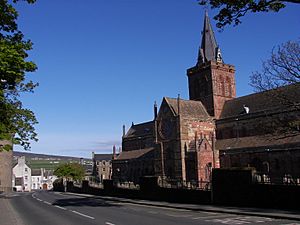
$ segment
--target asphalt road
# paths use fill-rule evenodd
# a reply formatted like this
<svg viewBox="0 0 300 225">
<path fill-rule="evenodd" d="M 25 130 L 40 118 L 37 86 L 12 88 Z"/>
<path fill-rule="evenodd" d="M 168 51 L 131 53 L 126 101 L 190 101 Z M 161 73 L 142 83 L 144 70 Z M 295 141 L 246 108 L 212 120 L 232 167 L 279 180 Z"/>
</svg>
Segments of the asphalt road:
<svg viewBox="0 0 300 225">
<path fill-rule="evenodd" d="M 153 206 L 139 205 L 128 203 L 116 202 L 88 197 L 75 196 L 52 192 L 40 191 L 32 193 L 18 193 L 10 200 L 13 208 L 19 216 L 25 225 L 88 225 L 92 224 L 107 225 L 172 225 L 176 224 L 187 225 L 195 225 L 204 224 L 209 225 L 236 224 L 240 225 L 247 224 L 272 224 L 289 225 L 300 224 L 294 221 L 274 219 L 264 217 L 246 216 L 220 213 L 206 212 L 200 212 L 185 210 L 157 207 Z"/>
</svg>

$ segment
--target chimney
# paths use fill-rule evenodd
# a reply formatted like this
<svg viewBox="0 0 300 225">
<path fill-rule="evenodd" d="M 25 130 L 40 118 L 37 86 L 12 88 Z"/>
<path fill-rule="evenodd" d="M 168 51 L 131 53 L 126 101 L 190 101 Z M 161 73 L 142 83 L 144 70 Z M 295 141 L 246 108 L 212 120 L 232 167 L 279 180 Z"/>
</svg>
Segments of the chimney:
<svg viewBox="0 0 300 225">
<path fill-rule="evenodd" d="M 123 138 L 125 135 L 125 125 L 123 125 Z"/>
<path fill-rule="evenodd" d="M 178 94 L 177 103 L 178 111 L 178 115 L 180 115 L 180 94 Z"/>
<path fill-rule="evenodd" d="M 116 159 L 116 146 L 114 144 L 113 149 L 113 154 L 112 159 Z"/>
<path fill-rule="evenodd" d="M 158 118 L 157 117 L 158 112 L 157 109 L 157 104 L 155 100 L 154 105 L 154 119 Z"/>
<path fill-rule="evenodd" d="M 93 151 L 92 153 L 92 161 L 94 158 L 95 153 Z"/>
</svg>

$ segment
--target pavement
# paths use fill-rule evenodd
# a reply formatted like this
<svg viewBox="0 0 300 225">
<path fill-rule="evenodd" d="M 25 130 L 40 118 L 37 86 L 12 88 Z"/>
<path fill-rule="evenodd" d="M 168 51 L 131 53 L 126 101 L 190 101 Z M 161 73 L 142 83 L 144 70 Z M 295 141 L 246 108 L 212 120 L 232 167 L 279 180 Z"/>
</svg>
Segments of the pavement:
<svg viewBox="0 0 300 225">
<path fill-rule="evenodd" d="M 13 209 L 9 200 L 14 194 L 15 193 L 0 193 L 0 205 L 1 225 L 24 225 L 18 215 Z"/>
<path fill-rule="evenodd" d="M 219 206 L 211 205 L 207 205 L 185 204 L 172 203 L 166 202 L 162 202 L 143 200 L 130 199 L 115 197 L 103 196 L 99 196 L 87 194 L 82 194 L 66 192 L 66 193 L 61 192 L 61 194 L 82 196 L 85 197 L 91 197 L 106 200 L 120 202 L 142 205 L 152 206 L 164 208 L 183 209 L 183 210 L 200 211 L 218 213 L 223 213 L 239 215 L 243 215 L 263 217 L 267 217 L 277 219 L 283 219 L 300 221 L 300 206 L 298 210 L 285 210 L 273 209 L 261 208 L 239 207 Z"/>
</svg>

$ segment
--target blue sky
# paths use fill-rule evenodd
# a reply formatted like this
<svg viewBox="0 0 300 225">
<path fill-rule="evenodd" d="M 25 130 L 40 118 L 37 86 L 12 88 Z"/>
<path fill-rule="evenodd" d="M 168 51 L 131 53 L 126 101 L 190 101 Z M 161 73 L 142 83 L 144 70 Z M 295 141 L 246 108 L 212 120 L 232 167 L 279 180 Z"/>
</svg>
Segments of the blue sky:
<svg viewBox="0 0 300 225">
<path fill-rule="evenodd" d="M 196 64 L 197 51 L 200 44 L 204 13 L 204 9 L 198 5 L 196 0 L 150 0 L 94 0 L 78 1 L 38 0 L 33 6 L 18 2 L 19 18 L 18 23 L 25 36 L 33 41 L 35 47 L 30 53 L 30 59 L 37 63 L 38 69 L 36 73 L 28 74 L 28 78 L 40 83 L 34 94 L 27 94 L 23 96 L 24 105 L 34 111 L 40 123 L 35 127 L 39 135 L 39 142 L 33 143 L 31 152 L 38 153 L 91 157 L 91 152 L 104 153 L 111 152 L 113 144 L 120 145 L 123 123 L 128 130 L 132 122 L 137 123 L 153 119 L 153 101 L 161 102 L 163 96 L 176 97 L 179 93 L 183 99 L 188 99 L 186 70 Z M 242 24 L 236 27 L 229 26 L 221 33 L 215 27 L 215 21 L 211 20 L 225 62 L 236 66 L 237 95 L 241 96 L 252 93 L 252 88 L 248 85 L 250 76 L 253 71 L 260 70 L 262 60 L 268 58 L 273 47 L 289 40 L 297 40 L 300 36 L 300 4 L 291 4 L 278 13 L 269 13 L 249 14 L 242 19 Z M 209 11 L 210 18 L 214 15 L 214 11 Z M 15 146 L 15 150 L 22 149 Z"/>
</svg>

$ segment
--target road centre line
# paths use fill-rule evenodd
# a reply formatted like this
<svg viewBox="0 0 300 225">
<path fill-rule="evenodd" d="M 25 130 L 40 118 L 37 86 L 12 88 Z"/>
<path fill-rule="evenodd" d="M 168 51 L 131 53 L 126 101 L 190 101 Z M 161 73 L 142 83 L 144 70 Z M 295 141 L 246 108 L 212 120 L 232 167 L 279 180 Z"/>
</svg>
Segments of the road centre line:
<svg viewBox="0 0 300 225">
<path fill-rule="evenodd" d="M 116 225 L 114 224 L 109 222 L 105 222 L 106 225 Z"/>
<path fill-rule="evenodd" d="M 48 205 L 52 205 L 50 202 L 44 201 L 43 202 Z"/>
<path fill-rule="evenodd" d="M 82 213 L 72 210 L 69 210 L 74 213 L 82 216 L 90 219 L 95 219 L 95 218 Z"/>
<path fill-rule="evenodd" d="M 68 210 L 66 208 L 56 205 L 53 206 L 55 207 L 63 210 Z"/>
</svg>

